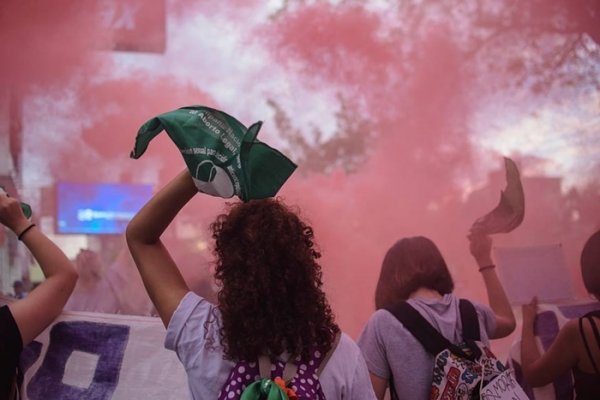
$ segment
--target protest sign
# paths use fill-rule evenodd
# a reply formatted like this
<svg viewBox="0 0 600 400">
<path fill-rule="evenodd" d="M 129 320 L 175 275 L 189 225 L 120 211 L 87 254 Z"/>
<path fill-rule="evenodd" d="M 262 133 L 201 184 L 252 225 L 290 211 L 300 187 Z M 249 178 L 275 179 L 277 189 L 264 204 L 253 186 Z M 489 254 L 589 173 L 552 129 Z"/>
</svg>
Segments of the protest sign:
<svg viewBox="0 0 600 400">
<path fill-rule="evenodd" d="M 500 278 L 510 303 L 516 305 L 529 303 L 533 296 L 537 296 L 539 301 L 543 303 L 564 303 L 574 299 L 574 294 L 561 244 L 546 245 L 513 247 L 494 247 L 494 254 Z"/>
<path fill-rule="evenodd" d="M 529 398 L 516 380 L 512 370 L 508 369 L 500 374 L 490 382 L 481 390 L 480 395 L 481 400 L 529 400 Z"/>
</svg>

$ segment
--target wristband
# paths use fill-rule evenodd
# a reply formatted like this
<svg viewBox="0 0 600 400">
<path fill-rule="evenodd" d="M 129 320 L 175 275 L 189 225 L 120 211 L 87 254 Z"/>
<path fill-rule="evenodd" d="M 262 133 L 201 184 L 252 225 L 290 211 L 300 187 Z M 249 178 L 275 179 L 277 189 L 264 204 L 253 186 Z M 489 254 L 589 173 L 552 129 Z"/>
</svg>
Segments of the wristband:
<svg viewBox="0 0 600 400">
<path fill-rule="evenodd" d="M 482 272 L 489 269 L 494 269 L 495 267 L 494 263 L 489 265 L 483 266 L 479 268 L 479 272 Z"/>
<path fill-rule="evenodd" d="M 35 223 L 31 223 L 28 227 L 23 230 L 17 237 L 19 241 L 21 241 L 24 235 L 30 230 L 37 225 Z"/>
</svg>

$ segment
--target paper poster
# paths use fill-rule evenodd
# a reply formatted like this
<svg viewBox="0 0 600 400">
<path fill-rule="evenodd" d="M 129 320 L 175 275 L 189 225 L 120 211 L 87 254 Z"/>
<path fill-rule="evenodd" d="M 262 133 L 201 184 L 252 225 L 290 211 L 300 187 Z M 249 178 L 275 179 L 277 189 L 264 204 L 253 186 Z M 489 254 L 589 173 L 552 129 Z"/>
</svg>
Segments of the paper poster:
<svg viewBox="0 0 600 400">
<path fill-rule="evenodd" d="M 514 305 L 529 303 L 533 296 L 537 296 L 540 303 L 563 303 L 574 299 L 574 294 L 561 244 L 546 245 L 521 247 L 494 247 L 494 253 L 499 275 L 510 303 Z"/>
<path fill-rule="evenodd" d="M 508 369 L 499 375 L 490 382 L 481 390 L 480 395 L 481 400 L 529 400 L 529 398 L 517 381 L 512 370 Z"/>
</svg>

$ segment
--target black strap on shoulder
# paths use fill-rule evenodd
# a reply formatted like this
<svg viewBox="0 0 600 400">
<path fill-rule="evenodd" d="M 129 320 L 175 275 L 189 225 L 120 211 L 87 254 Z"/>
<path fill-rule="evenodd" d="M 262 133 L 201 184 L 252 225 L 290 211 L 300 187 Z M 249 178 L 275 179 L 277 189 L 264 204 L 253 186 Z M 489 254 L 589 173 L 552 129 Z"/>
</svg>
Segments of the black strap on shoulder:
<svg viewBox="0 0 600 400">
<path fill-rule="evenodd" d="M 462 327 L 462 332 L 463 340 L 466 341 L 470 340 L 475 341 L 480 341 L 480 330 L 479 321 L 476 310 L 473 304 L 469 301 L 465 299 L 459 299 L 459 305 Z"/>
<path fill-rule="evenodd" d="M 442 335 L 416 310 L 408 303 L 404 301 L 384 308 L 397 318 L 412 335 L 414 338 L 418 340 L 428 353 L 434 356 L 438 354 L 450 345 L 450 342 Z M 390 380 L 390 390 L 392 399 L 397 400 L 398 396 L 394 386 L 393 371 Z"/>
<path fill-rule="evenodd" d="M 396 317 L 413 336 L 418 340 L 428 353 L 434 356 L 434 357 L 442 351 L 448 349 L 455 354 L 468 359 L 478 358 L 480 354 L 476 346 L 469 346 L 471 349 L 471 354 L 467 355 L 463 350 L 449 341 L 441 334 L 414 308 L 408 303 L 404 301 L 384 308 L 389 312 Z M 461 299 L 459 304 L 463 333 L 463 340 L 471 342 L 475 340 L 480 340 L 479 324 L 477 314 L 475 308 L 469 301 Z M 393 374 L 390 378 L 390 389 L 392 399 L 396 400 L 398 397 L 393 382 Z"/>
<path fill-rule="evenodd" d="M 394 315 L 404 326 L 421 344 L 431 355 L 436 355 L 445 349 L 452 345 L 449 341 L 434 328 L 420 313 L 407 302 L 400 302 L 385 309 Z"/>
<path fill-rule="evenodd" d="M 595 311 L 588 312 L 588 313 L 583 316 L 585 317 L 591 316 L 593 317 L 600 318 L 600 310 L 593 310 Z"/>
<path fill-rule="evenodd" d="M 435 328 L 414 308 L 408 302 L 401 302 L 385 308 L 388 311 L 394 315 L 414 337 L 418 340 L 428 353 L 434 356 L 446 349 L 459 356 L 468 359 L 475 359 L 479 357 L 480 353 L 477 348 L 472 342 L 480 340 L 479 325 L 477 314 L 475 308 L 469 301 L 461 299 L 459 302 L 463 334 L 463 339 L 471 350 L 470 354 L 465 353 L 462 349 L 448 340 Z"/>
<path fill-rule="evenodd" d="M 579 319 L 579 327 L 580 333 L 584 343 L 586 351 L 596 373 L 596 374 L 600 374 L 600 370 L 598 368 L 597 364 L 596 364 L 584 331 L 583 327 L 583 323 L 584 319 L 588 319 L 592 328 L 598 347 L 600 347 L 600 333 L 592 317 L 598 315 L 595 313 L 588 313 L 583 317 Z"/>
</svg>

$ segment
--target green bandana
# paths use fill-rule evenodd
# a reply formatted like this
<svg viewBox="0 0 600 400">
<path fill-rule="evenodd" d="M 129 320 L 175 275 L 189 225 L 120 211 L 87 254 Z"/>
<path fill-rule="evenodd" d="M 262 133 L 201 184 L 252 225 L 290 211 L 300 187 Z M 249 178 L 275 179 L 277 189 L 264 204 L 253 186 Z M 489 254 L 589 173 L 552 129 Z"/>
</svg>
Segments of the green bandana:
<svg viewBox="0 0 600 400">
<path fill-rule="evenodd" d="M 179 149 L 199 191 L 218 197 L 229 198 L 235 195 L 244 201 L 265 198 L 274 196 L 297 167 L 282 153 L 255 139 L 263 122 L 258 122 L 247 128 L 235 118 L 221 111 L 203 106 L 189 106 L 159 115 L 143 124 L 137 134 L 134 148 L 130 156 L 135 159 L 139 158 L 146 150 L 150 141 L 164 129 Z"/>
<path fill-rule="evenodd" d="M 245 389 L 241 395 L 240 400 L 288 400 L 288 397 L 285 393 L 282 388 L 270 379 L 261 379 L 251 384 Z"/>
</svg>

